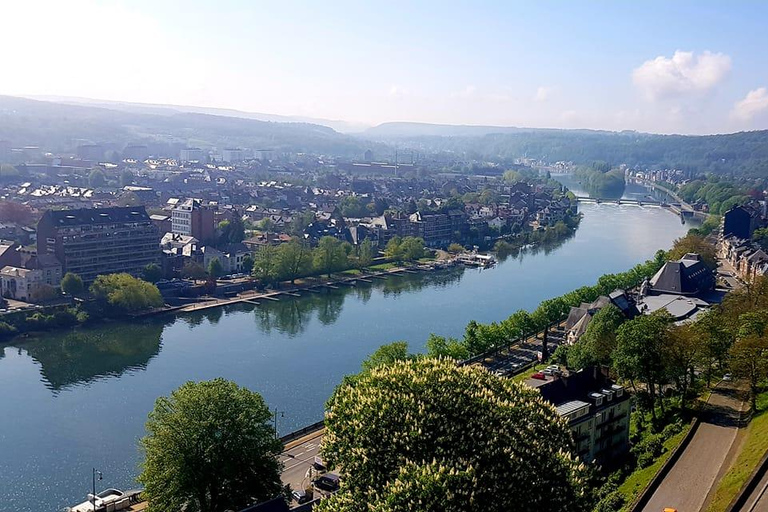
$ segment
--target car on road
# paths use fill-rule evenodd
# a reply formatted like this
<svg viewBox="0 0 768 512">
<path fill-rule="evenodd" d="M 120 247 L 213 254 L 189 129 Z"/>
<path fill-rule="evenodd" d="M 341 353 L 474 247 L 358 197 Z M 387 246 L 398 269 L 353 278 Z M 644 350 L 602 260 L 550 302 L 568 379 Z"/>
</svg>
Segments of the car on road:
<svg viewBox="0 0 768 512">
<path fill-rule="evenodd" d="M 309 502 L 312 498 L 311 494 L 304 490 L 293 490 L 291 494 L 293 499 L 299 504 L 303 504 Z"/>
<path fill-rule="evenodd" d="M 732 375 L 731 373 L 727 373 L 723 375 L 722 380 L 725 381 L 732 381 Z"/>
<path fill-rule="evenodd" d="M 340 478 L 338 475 L 331 473 L 327 473 L 317 478 L 313 483 L 315 488 L 325 491 L 330 492 L 334 492 L 339 489 L 340 483 Z"/>
</svg>

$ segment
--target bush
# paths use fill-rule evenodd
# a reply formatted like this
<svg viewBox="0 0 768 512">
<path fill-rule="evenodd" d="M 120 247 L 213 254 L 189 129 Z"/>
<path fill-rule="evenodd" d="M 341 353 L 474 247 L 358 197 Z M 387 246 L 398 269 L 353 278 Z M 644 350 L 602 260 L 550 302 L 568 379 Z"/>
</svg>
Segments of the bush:
<svg viewBox="0 0 768 512">
<path fill-rule="evenodd" d="M 683 424 L 679 421 L 674 422 L 668 425 L 662 430 L 661 435 L 665 441 L 670 438 L 678 434 L 683 431 Z"/>
<path fill-rule="evenodd" d="M 3 321 L 0 321 L 0 337 L 5 337 L 10 336 L 16 333 L 17 329 L 11 325 Z"/>
<path fill-rule="evenodd" d="M 616 512 L 620 511 L 625 503 L 625 498 L 623 494 L 618 491 L 613 491 L 600 500 L 595 507 L 593 512 Z"/>
<path fill-rule="evenodd" d="M 664 442 L 665 438 L 660 434 L 650 434 L 631 449 L 636 458 L 638 467 L 643 468 L 650 466 L 664 451 Z"/>
</svg>

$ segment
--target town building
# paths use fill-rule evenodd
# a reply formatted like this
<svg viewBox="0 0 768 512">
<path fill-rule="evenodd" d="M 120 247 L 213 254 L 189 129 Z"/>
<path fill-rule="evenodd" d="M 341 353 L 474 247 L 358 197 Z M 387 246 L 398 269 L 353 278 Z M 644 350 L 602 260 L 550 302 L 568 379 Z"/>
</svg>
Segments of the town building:
<svg viewBox="0 0 768 512">
<path fill-rule="evenodd" d="M 212 206 L 203 204 L 201 200 L 197 199 L 188 199 L 179 203 L 172 209 L 171 216 L 172 232 L 181 235 L 192 236 L 204 244 L 212 243 L 215 239 L 215 210 Z"/>
<path fill-rule="evenodd" d="M 224 162 L 233 163 L 239 162 L 243 160 L 243 151 L 238 148 L 226 148 L 222 150 L 222 159 Z"/>
<path fill-rule="evenodd" d="M 559 415 L 567 420 L 575 442 L 578 455 L 586 462 L 594 461 L 605 466 L 612 466 L 623 460 L 629 449 L 630 413 L 630 395 L 623 387 L 614 383 L 596 368 L 589 368 L 547 382 L 538 387 L 543 398 L 555 406 Z"/>
<path fill-rule="evenodd" d="M 5 266 L 0 271 L 0 280 L 3 297 L 28 302 L 33 302 L 40 298 L 44 289 L 52 287 L 45 282 L 44 271 L 35 269 L 29 269 L 11 266 Z"/>
<path fill-rule="evenodd" d="M 37 257 L 52 254 L 61 262 L 64 272 L 71 272 L 77 274 L 87 283 L 92 282 L 98 275 L 125 272 L 138 276 L 146 265 L 159 262 L 160 255 L 159 242 L 159 232 L 147 214 L 145 207 L 120 207 L 68 210 L 50 210 L 45 212 L 38 224 Z"/>
<path fill-rule="evenodd" d="M 198 148 L 188 148 L 180 150 L 180 160 L 182 163 L 193 162 L 203 162 L 207 159 L 207 155 L 202 149 Z"/>
<path fill-rule="evenodd" d="M 744 239 L 751 239 L 752 235 L 757 228 L 763 225 L 762 214 L 762 209 L 758 204 L 750 203 L 745 205 L 735 206 L 723 214 L 722 233 L 723 237 L 734 236 Z"/>
</svg>

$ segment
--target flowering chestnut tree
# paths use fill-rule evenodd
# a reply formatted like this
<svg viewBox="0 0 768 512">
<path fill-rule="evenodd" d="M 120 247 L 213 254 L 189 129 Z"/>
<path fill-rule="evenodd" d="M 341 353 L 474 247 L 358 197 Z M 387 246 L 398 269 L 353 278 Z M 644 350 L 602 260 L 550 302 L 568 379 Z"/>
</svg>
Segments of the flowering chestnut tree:
<svg viewBox="0 0 768 512">
<path fill-rule="evenodd" d="M 341 491 L 319 505 L 322 512 L 479 511 L 488 512 L 524 509 L 541 510 L 583 510 L 587 499 L 587 469 L 572 456 L 572 439 L 566 423 L 536 390 L 494 375 L 479 367 L 457 367 L 453 360 L 421 358 L 378 367 L 344 380 L 327 403 L 326 432 L 322 448 L 325 460 L 343 476 Z"/>
</svg>

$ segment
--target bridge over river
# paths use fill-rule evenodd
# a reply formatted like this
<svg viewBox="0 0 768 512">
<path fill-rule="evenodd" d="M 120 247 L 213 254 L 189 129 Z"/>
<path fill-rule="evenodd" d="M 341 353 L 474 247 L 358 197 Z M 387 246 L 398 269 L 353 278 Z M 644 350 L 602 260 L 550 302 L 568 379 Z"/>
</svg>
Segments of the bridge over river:
<svg viewBox="0 0 768 512">
<path fill-rule="evenodd" d="M 608 203 L 617 204 L 645 205 L 660 206 L 676 206 L 679 208 L 680 204 L 675 204 L 671 205 L 652 198 L 644 199 L 618 198 L 598 198 L 587 196 L 576 195 L 575 197 L 578 202 Z"/>
</svg>

